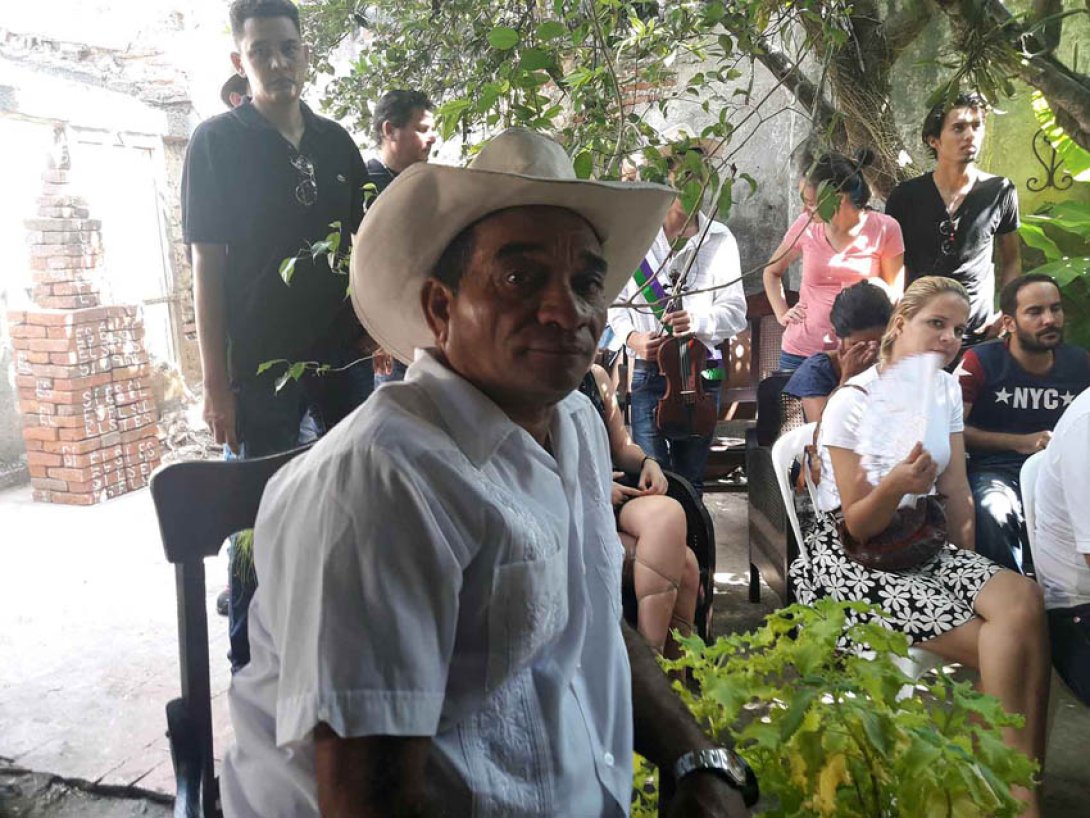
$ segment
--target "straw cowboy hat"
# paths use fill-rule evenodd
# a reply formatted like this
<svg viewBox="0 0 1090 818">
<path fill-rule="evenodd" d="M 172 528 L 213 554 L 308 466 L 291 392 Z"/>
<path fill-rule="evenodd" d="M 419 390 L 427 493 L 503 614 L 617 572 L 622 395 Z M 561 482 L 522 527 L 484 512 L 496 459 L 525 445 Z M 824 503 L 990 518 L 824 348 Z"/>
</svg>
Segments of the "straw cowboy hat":
<svg viewBox="0 0 1090 818">
<path fill-rule="evenodd" d="M 435 341 L 425 321 L 421 304 L 421 286 L 450 242 L 465 228 L 497 210 L 523 206 L 555 206 L 571 210 L 584 218 L 596 232 L 608 267 L 603 293 L 611 302 L 631 277 L 653 241 L 676 194 L 669 187 L 647 183 L 602 182 L 577 179 L 572 162 L 560 145 L 537 132 L 512 127 L 488 142 L 467 169 L 419 163 L 404 170 L 372 204 L 355 237 L 351 269 L 351 299 L 357 315 L 374 340 L 403 363 L 411 361 L 416 347 L 431 347 Z"/>
</svg>

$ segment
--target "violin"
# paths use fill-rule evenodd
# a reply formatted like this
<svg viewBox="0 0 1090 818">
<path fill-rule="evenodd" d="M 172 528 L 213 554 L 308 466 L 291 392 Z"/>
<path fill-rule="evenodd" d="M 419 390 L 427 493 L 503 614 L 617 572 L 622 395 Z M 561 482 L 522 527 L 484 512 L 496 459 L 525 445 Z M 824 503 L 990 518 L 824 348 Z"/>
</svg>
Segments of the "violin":
<svg viewBox="0 0 1090 818">
<path fill-rule="evenodd" d="M 683 336 L 672 335 L 664 340 L 657 352 L 659 370 L 666 380 L 666 389 L 656 408 L 656 425 L 665 437 L 673 439 L 710 437 L 716 428 L 718 413 L 714 397 L 704 392 L 700 374 L 706 366 L 707 353 L 704 345 L 690 335 Z M 680 297 L 671 302 L 666 311 L 680 310 Z"/>
</svg>

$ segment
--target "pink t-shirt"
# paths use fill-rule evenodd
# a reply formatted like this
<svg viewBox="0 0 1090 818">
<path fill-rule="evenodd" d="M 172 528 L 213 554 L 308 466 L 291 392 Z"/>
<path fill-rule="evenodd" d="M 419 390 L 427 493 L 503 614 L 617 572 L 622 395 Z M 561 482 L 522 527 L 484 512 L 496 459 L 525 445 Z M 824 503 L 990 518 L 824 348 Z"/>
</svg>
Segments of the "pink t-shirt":
<svg viewBox="0 0 1090 818">
<path fill-rule="evenodd" d="M 830 245 L 821 222 L 811 221 L 808 213 L 804 211 L 787 231 L 785 242 L 789 243 L 797 236 L 795 247 L 802 251 L 802 281 L 800 289 L 800 303 L 807 307 L 805 322 L 789 325 L 784 332 L 782 347 L 788 353 L 807 356 L 836 347 L 837 342 L 830 318 L 833 301 L 842 289 L 864 279 L 880 277 L 881 259 L 903 254 L 904 248 L 901 230 L 896 220 L 884 214 L 867 210 L 860 234 L 843 250 L 838 252 Z"/>
</svg>

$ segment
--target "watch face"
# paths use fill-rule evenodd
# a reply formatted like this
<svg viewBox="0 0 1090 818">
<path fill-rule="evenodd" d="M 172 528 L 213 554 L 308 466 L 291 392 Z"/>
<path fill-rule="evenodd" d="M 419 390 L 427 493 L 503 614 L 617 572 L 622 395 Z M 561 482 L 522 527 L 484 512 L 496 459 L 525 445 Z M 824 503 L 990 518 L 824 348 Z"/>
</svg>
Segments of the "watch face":
<svg viewBox="0 0 1090 818">
<path fill-rule="evenodd" d="M 737 754 L 731 751 L 726 751 L 726 764 L 727 770 L 732 777 L 739 786 L 744 786 L 746 779 L 746 768 L 745 764 Z"/>
</svg>

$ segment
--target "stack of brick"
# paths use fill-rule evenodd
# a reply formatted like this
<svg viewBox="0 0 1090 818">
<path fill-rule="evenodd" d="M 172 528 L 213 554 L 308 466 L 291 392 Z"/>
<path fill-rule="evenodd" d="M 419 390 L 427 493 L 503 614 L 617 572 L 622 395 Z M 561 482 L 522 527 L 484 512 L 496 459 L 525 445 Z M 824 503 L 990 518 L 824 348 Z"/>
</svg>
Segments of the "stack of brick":
<svg viewBox="0 0 1090 818">
<path fill-rule="evenodd" d="M 100 224 L 89 217 L 84 200 L 69 193 L 67 171 L 46 171 L 43 196 L 39 200 L 38 218 L 28 220 L 35 308 L 8 314 L 9 328 L 15 354 L 16 378 L 28 463 L 36 501 L 88 505 L 143 487 L 160 460 L 156 407 L 148 386 L 148 359 L 143 344 L 143 328 L 136 306 L 103 306 L 94 279 L 101 257 Z"/>
</svg>

